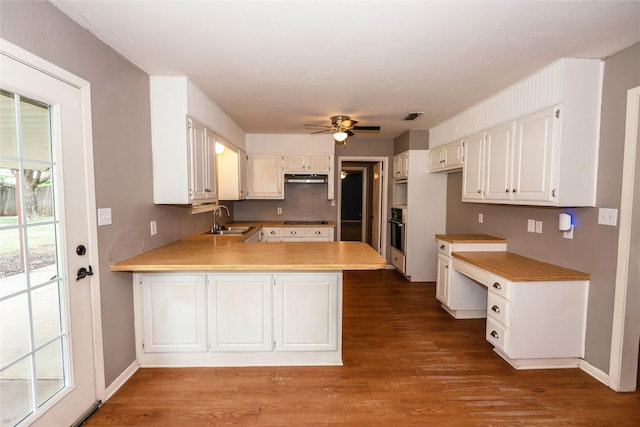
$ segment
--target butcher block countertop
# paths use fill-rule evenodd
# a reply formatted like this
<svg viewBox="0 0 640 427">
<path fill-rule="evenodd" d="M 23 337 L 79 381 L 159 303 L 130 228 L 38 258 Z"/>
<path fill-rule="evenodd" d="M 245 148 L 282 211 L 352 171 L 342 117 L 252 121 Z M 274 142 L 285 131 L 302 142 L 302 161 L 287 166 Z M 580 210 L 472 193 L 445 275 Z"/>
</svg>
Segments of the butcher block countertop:
<svg viewBox="0 0 640 427">
<path fill-rule="evenodd" d="M 111 271 L 131 271 L 135 272 L 168 271 L 320 271 L 371 270 L 386 268 L 387 261 L 368 245 L 360 242 L 242 242 L 247 236 L 227 236 L 200 234 L 182 240 L 118 262 L 110 266 Z"/>
<path fill-rule="evenodd" d="M 502 238 L 484 234 L 438 234 L 434 237 L 441 240 L 452 243 L 507 243 L 507 240 Z"/>
<path fill-rule="evenodd" d="M 532 259 L 514 253 L 503 251 L 505 252 L 453 252 L 452 256 L 480 268 L 515 282 L 536 281 L 575 281 L 590 280 L 590 275 L 588 274 Z"/>
</svg>

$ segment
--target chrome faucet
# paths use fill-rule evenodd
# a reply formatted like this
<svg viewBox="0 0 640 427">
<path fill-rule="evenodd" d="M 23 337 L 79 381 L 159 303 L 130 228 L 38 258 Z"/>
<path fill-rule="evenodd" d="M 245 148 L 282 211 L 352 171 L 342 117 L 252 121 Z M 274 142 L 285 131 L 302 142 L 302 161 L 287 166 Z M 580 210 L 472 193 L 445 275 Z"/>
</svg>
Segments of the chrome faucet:
<svg viewBox="0 0 640 427">
<path fill-rule="evenodd" d="M 220 229 L 220 225 L 218 224 L 216 220 L 216 216 L 221 217 L 222 217 L 222 209 L 226 210 L 227 216 L 230 217 L 230 213 L 228 208 L 226 206 L 222 205 L 218 205 L 214 211 L 213 220 L 213 226 L 211 229 L 212 232 Z"/>
</svg>

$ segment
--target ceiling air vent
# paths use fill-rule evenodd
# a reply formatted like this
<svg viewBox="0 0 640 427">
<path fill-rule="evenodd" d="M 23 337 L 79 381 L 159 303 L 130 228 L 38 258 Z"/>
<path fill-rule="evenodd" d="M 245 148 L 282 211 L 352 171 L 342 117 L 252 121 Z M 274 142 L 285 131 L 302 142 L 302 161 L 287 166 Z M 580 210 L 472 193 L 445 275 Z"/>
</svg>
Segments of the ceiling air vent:
<svg viewBox="0 0 640 427">
<path fill-rule="evenodd" d="M 402 119 L 406 121 L 410 121 L 414 120 L 423 114 L 425 113 L 423 112 L 411 112 L 406 116 Z"/>
</svg>

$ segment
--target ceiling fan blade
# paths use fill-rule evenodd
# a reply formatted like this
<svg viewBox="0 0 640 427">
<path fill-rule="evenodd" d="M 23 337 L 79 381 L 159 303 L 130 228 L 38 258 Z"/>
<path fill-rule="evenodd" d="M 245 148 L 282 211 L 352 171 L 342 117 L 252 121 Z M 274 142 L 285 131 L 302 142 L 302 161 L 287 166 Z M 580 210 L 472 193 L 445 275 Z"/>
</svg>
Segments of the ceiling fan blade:
<svg viewBox="0 0 640 427">
<path fill-rule="evenodd" d="M 308 124 L 304 124 L 304 127 L 308 127 L 323 128 L 331 128 L 331 126 L 323 125 Z"/>
<path fill-rule="evenodd" d="M 327 129 L 318 131 L 314 132 L 309 133 L 312 135 L 317 134 L 326 133 L 331 131 L 331 129 Z"/>
<path fill-rule="evenodd" d="M 347 128 L 351 128 L 357 123 L 358 123 L 357 121 L 349 119 L 346 119 L 342 121 L 342 126 Z"/>
<path fill-rule="evenodd" d="M 352 131 L 347 129 L 347 130 L 344 131 L 347 133 L 348 137 L 350 137 L 354 135 L 355 135 Z"/>
<path fill-rule="evenodd" d="M 358 131 L 379 131 L 381 127 L 379 126 L 355 126 L 351 129 Z"/>
</svg>

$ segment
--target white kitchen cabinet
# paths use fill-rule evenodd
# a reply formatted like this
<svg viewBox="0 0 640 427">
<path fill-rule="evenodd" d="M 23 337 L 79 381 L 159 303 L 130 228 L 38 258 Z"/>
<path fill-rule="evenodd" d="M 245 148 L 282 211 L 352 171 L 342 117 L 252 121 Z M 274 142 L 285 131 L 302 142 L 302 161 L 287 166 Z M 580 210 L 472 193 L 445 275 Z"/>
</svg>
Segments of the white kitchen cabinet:
<svg viewBox="0 0 640 427">
<path fill-rule="evenodd" d="M 505 240 L 480 236 L 473 237 L 465 236 L 460 238 L 456 237 L 447 237 L 448 241 L 441 238 L 437 238 L 437 254 L 436 298 L 442 303 L 442 308 L 456 318 L 486 318 L 487 290 L 471 279 L 455 271 L 452 265 L 451 253 L 455 251 L 474 252 L 483 252 L 506 251 L 508 246 Z"/>
<path fill-rule="evenodd" d="M 409 151 L 407 151 L 394 156 L 393 161 L 393 178 L 397 180 L 403 180 L 408 178 L 409 174 Z"/>
<path fill-rule="evenodd" d="M 512 195 L 514 190 L 512 182 L 513 149 L 514 121 L 509 123 L 492 128 L 485 133 L 484 173 L 484 192 L 483 197 L 485 201 L 490 200 L 495 201 L 512 200 Z"/>
<path fill-rule="evenodd" d="M 263 227 L 263 237 L 262 241 L 267 242 L 311 242 L 334 241 L 334 227 Z"/>
<path fill-rule="evenodd" d="M 391 250 L 391 263 L 397 270 L 403 274 L 406 274 L 406 259 L 405 254 L 392 247 Z"/>
<path fill-rule="evenodd" d="M 271 351 L 273 347 L 272 304 L 272 275 L 266 274 L 252 274 L 246 273 L 241 275 L 235 274 L 212 274 L 208 275 L 209 337 L 209 350 L 215 352 L 223 352 Z"/>
<path fill-rule="evenodd" d="M 141 319 L 142 339 L 140 344 L 146 353 L 165 352 L 193 352 L 206 351 L 207 344 L 207 316 L 206 305 L 202 303 L 206 297 L 206 276 L 202 274 L 143 274 L 138 284 L 141 302 L 142 314 Z"/>
<path fill-rule="evenodd" d="M 248 199 L 284 199 L 283 182 L 282 155 L 249 155 L 247 164 L 248 174 Z"/>
<path fill-rule="evenodd" d="M 215 156 L 215 134 L 200 121 L 189 115 L 186 79 L 164 78 L 153 77 L 150 81 L 151 121 L 152 141 L 154 204 L 192 204 L 213 203 L 217 201 L 216 167 Z"/>
<path fill-rule="evenodd" d="M 247 185 L 247 157 L 245 152 L 241 150 L 236 150 L 227 146 L 222 153 L 217 154 L 218 190 L 218 198 L 221 200 L 242 200 L 246 199 L 248 190 Z"/>
<path fill-rule="evenodd" d="M 462 201 L 469 201 L 482 200 L 483 196 L 484 181 L 484 155 L 485 133 L 481 132 L 470 136 L 464 139 L 464 159 L 462 189 Z"/>
<path fill-rule="evenodd" d="M 323 174 L 327 174 L 331 172 L 332 154 L 310 154 L 286 153 L 284 155 L 283 163 L 284 173 L 302 173 Z"/>
<path fill-rule="evenodd" d="M 429 172 L 447 172 L 461 169 L 463 165 L 464 144 L 464 140 L 460 139 L 439 147 L 430 149 L 429 158 Z"/>
<path fill-rule="evenodd" d="M 560 367 L 577 366 L 578 360 L 584 356 L 586 304 L 587 304 L 588 282 L 582 281 L 512 282 L 500 276 L 491 275 L 488 287 L 488 293 L 486 339 L 493 345 L 498 353 L 517 369 L 527 369 L 539 367 Z"/>
<path fill-rule="evenodd" d="M 276 280 L 274 304 L 274 316 L 276 351 L 334 351 L 340 348 L 341 334 L 337 319 L 341 317 L 341 293 L 339 284 L 341 280 L 341 274 L 337 273 L 308 275 L 283 273 L 276 275 Z"/>
<path fill-rule="evenodd" d="M 170 272 L 162 273 L 134 273 L 134 300 L 136 327 L 136 348 L 139 362 L 141 367 L 212 366 L 269 366 L 342 365 L 342 272 L 303 272 L 297 273 L 258 271 L 254 272 L 233 272 L 185 273 Z"/>
</svg>

